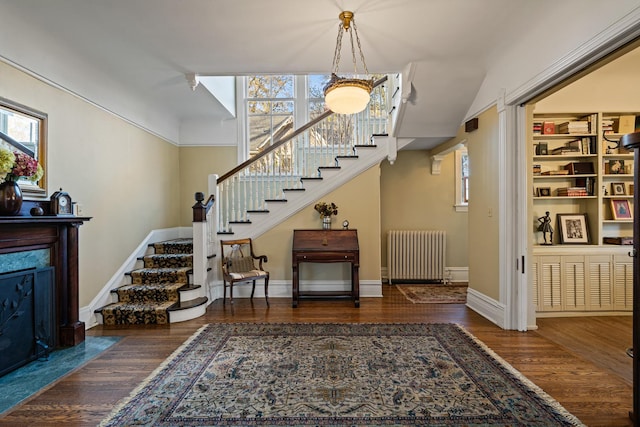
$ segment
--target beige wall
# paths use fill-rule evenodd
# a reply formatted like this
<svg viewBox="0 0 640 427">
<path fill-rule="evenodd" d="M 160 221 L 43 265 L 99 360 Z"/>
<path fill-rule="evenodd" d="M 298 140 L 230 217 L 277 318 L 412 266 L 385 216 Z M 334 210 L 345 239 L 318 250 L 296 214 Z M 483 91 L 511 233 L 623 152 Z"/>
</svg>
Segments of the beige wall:
<svg viewBox="0 0 640 427">
<path fill-rule="evenodd" d="M 541 100 L 535 104 L 535 113 L 581 112 L 640 112 L 640 87 L 638 70 L 640 66 L 640 47 L 622 56 Z"/>
<path fill-rule="evenodd" d="M 497 301 L 500 301 L 499 280 L 499 197 L 498 190 L 499 186 L 498 165 L 498 118 L 496 106 L 479 115 L 479 129 L 473 132 L 465 134 L 468 144 L 470 182 L 469 187 L 469 287 Z M 461 129 L 458 135 L 465 131 Z"/>
<path fill-rule="evenodd" d="M 345 219 L 349 221 L 351 229 L 357 229 L 358 233 L 360 253 L 360 280 L 381 281 L 380 268 L 380 170 L 379 166 L 374 166 L 349 182 L 316 201 L 334 202 L 338 207 L 338 215 L 333 218 L 333 228 L 340 228 Z M 267 267 L 273 280 L 292 280 L 291 261 L 292 238 L 294 229 L 320 229 L 322 223 L 312 204 L 255 240 L 255 250 L 261 254 L 267 254 L 269 259 Z M 301 280 L 314 280 L 323 279 L 334 280 L 349 279 L 349 264 L 304 264 L 301 270 Z"/>
<path fill-rule="evenodd" d="M 441 164 L 441 174 L 431 175 L 431 162 L 427 151 L 411 151 L 400 151 L 394 164 L 384 161 L 381 166 L 381 218 L 382 262 L 386 267 L 387 251 L 386 235 L 388 230 L 398 229 L 403 230 L 445 230 L 447 235 L 446 267 L 468 267 L 467 225 L 468 217 L 467 212 L 456 212 L 454 208 L 455 200 L 455 157 L 453 153 L 446 155 Z"/>
<path fill-rule="evenodd" d="M 49 114 L 47 167 L 49 195 L 61 187 L 68 192 L 74 201 L 82 205 L 83 214 L 93 218 L 80 228 L 79 269 L 80 282 L 79 301 L 80 306 L 88 305 L 129 255 L 151 230 L 177 226 L 179 222 L 179 207 L 180 200 L 178 148 L 74 96 L 43 83 L 0 61 L 0 96 Z"/>
<path fill-rule="evenodd" d="M 180 221 L 182 226 L 190 227 L 192 224 L 192 207 L 195 202 L 194 196 L 196 192 L 203 192 L 208 199 L 208 175 L 214 173 L 221 175 L 230 170 L 237 165 L 237 146 L 218 146 L 216 147 L 181 147 L 179 151 L 180 153 L 180 182 L 181 186 L 180 213 Z"/>
</svg>

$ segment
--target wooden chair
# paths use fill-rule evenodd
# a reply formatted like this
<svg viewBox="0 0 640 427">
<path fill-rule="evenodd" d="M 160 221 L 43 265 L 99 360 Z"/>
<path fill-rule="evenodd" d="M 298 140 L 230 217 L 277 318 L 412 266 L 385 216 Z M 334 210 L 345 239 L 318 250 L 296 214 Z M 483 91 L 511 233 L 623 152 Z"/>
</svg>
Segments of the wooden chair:
<svg viewBox="0 0 640 427">
<path fill-rule="evenodd" d="M 223 282 L 224 289 L 223 300 L 223 304 L 225 304 L 227 287 L 229 287 L 230 293 L 230 302 L 233 303 L 233 285 L 239 284 L 252 282 L 252 286 L 251 299 L 254 296 L 256 281 L 260 279 L 264 279 L 264 290 L 267 306 L 269 306 L 268 293 L 269 272 L 263 270 L 263 263 L 267 262 L 267 255 L 255 255 L 252 244 L 252 239 L 246 237 L 245 239 L 225 240 L 220 241 L 221 246 Z M 259 261 L 258 267 L 255 266 L 255 260 Z"/>
</svg>

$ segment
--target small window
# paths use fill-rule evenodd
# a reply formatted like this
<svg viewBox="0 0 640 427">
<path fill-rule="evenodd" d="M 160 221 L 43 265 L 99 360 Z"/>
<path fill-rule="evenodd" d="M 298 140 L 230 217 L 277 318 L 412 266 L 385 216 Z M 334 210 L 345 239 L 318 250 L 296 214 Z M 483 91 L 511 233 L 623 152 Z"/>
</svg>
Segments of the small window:
<svg viewBox="0 0 640 427">
<path fill-rule="evenodd" d="M 47 115 L 43 113 L 13 102 L 0 97 L 0 131 L 11 139 L 28 150 L 32 155 L 40 164 L 44 171 L 45 176 L 36 183 L 23 178 L 18 181 L 22 191 L 26 194 L 41 195 L 46 195 L 46 175 L 47 171 L 46 158 L 46 139 Z M 20 150 L 0 137 L 0 144 L 14 151 Z"/>
<path fill-rule="evenodd" d="M 468 210 L 469 190 L 469 160 L 466 146 L 455 151 L 455 192 L 456 196 L 455 205 L 456 212 L 465 212 Z"/>
</svg>

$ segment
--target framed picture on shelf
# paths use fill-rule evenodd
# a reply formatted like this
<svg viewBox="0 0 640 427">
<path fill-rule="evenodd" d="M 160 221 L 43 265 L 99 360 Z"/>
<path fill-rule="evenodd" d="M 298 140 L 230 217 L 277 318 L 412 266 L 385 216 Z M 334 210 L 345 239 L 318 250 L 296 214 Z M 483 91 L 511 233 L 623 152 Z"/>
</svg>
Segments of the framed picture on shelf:
<svg viewBox="0 0 640 427">
<path fill-rule="evenodd" d="M 630 206 L 629 200 L 625 199 L 610 199 L 611 206 L 612 216 L 614 220 L 621 220 L 632 219 L 632 212 Z"/>
<path fill-rule="evenodd" d="M 611 195 L 626 195 L 625 187 L 625 183 L 617 182 L 615 183 L 611 183 Z"/>
<path fill-rule="evenodd" d="M 551 189 L 548 187 L 538 187 L 537 190 L 537 194 L 535 194 L 539 197 L 547 197 L 551 196 Z"/>
<path fill-rule="evenodd" d="M 605 173 L 608 174 L 623 174 L 625 173 L 625 169 L 624 160 L 620 160 L 616 159 L 614 160 L 609 160 L 609 161 L 605 166 Z"/>
<path fill-rule="evenodd" d="M 561 244 L 591 244 L 586 212 L 581 214 L 558 214 L 557 216 L 558 228 L 560 237 L 559 239 Z"/>
</svg>

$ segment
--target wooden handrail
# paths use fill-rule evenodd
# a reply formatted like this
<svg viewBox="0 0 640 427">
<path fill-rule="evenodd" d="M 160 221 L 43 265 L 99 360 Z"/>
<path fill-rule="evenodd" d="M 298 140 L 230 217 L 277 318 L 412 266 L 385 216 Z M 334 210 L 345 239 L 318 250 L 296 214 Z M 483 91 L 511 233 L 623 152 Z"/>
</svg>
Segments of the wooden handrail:
<svg viewBox="0 0 640 427">
<path fill-rule="evenodd" d="M 8 135 L 2 132 L 0 132 L 0 138 L 8 143 L 31 157 L 35 158 L 35 153 L 30 149 L 25 146 Z"/>
<path fill-rule="evenodd" d="M 207 201 L 203 205 L 202 201 L 204 200 L 204 193 L 200 192 L 196 192 L 195 195 L 196 203 L 192 206 L 193 214 L 193 222 L 206 222 L 207 212 L 212 208 L 215 199 L 214 195 L 210 195 Z"/>
<path fill-rule="evenodd" d="M 287 142 L 291 140 L 305 131 L 334 113 L 330 110 L 327 110 L 290 134 L 275 142 L 263 151 L 259 153 L 235 167 L 217 179 L 217 183 L 219 184 L 268 154 Z M 387 81 L 388 77 L 384 76 L 375 82 L 373 86 L 375 88 Z"/>
</svg>

